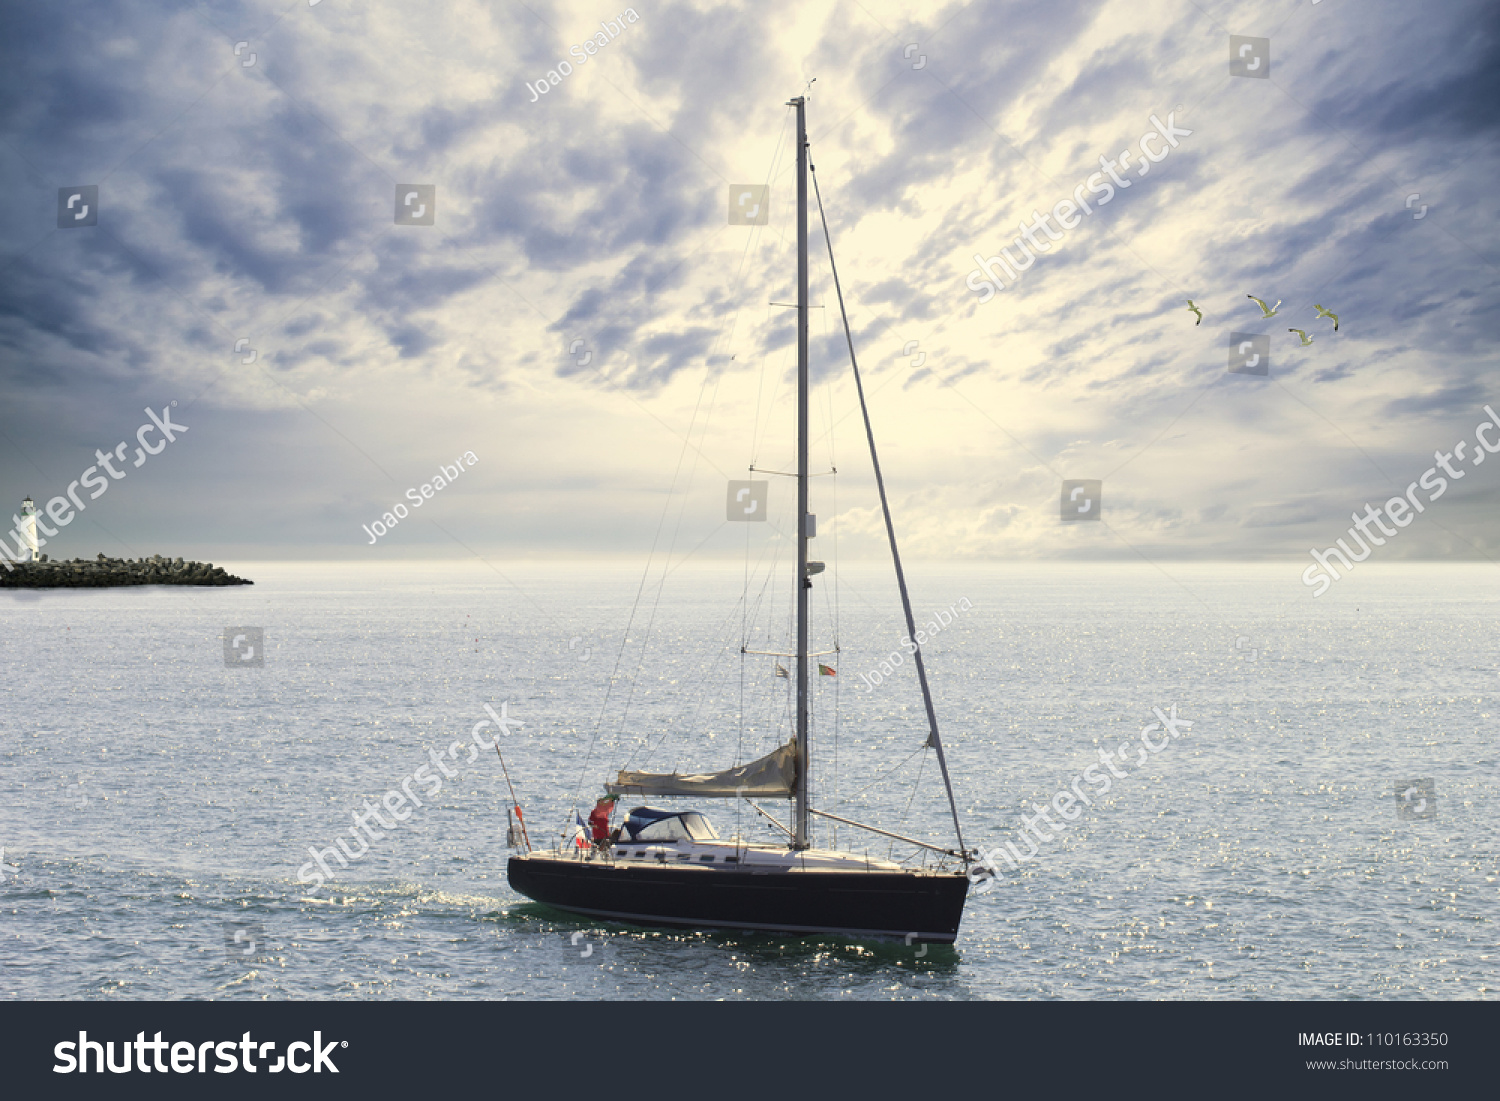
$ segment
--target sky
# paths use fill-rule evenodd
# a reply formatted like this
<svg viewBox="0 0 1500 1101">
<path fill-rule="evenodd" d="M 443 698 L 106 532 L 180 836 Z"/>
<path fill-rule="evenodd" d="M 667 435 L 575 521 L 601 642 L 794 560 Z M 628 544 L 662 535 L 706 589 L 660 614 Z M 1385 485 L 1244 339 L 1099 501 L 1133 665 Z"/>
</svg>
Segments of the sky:
<svg viewBox="0 0 1500 1101">
<path fill-rule="evenodd" d="M 711 560 L 788 531 L 794 484 L 771 473 L 766 526 L 726 521 L 727 481 L 791 469 L 795 348 L 795 297 L 794 97 L 806 93 L 809 137 L 902 549 L 914 559 L 1293 560 L 1346 534 L 1351 514 L 1400 494 L 1489 418 L 1496 382 L 1500 8 L 1479 1 L 1424 5 L 1364 0 L 880 3 L 411 3 L 279 0 L 273 3 L 33 3 L 0 10 L 0 410 L 0 499 L 7 517 L 28 493 L 44 506 L 93 468 L 99 485 L 46 548 L 56 557 L 159 554 L 221 560 L 632 557 L 664 544 Z M 816 205 L 810 217 L 813 464 L 813 510 L 851 558 L 879 556 L 883 530 Z M 1383 561 L 1494 558 L 1500 548 L 1500 459 L 1470 467 L 1380 550 Z M 1023 254 L 1020 223 L 1078 196 L 1095 204 L 1043 245 Z M 992 296 L 975 291 L 977 263 L 1001 251 L 1033 263 Z M 1065 479 L 1100 480 L 1097 522 L 1062 522 Z M 768 185 L 766 225 L 731 224 L 733 194 Z M 1106 204 L 1101 160 L 1132 151 Z M 420 488 L 468 455 L 456 480 L 424 497 Z M 373 524 L 400 502 L 408 515 L 372 542 Z M 117 448 L 119 477 L 104 481 L 96 453 Z M 1228 369 L 1265 350 L 1266 375 Z M 151 431 L 164 410 L 183 431 Z"/>
</svg>

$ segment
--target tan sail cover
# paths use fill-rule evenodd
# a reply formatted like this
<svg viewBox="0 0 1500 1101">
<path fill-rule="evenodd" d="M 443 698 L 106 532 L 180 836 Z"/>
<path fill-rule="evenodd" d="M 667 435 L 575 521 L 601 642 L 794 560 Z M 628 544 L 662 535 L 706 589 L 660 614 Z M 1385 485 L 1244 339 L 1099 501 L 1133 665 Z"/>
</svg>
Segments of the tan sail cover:
<svg viewBox="0 0 1500 1101">
<path fill-rule="evenodd" d="M 766 756 L 738 767 L 707 774 L 663 774 L 621 770 L 614 782 L 605 784 L 608 793 L 635 796 L 684 796 L 704 798 L 765 797 L 789 797 L 793 792 L 796 774 L 795 739 Z"/>
</svg>

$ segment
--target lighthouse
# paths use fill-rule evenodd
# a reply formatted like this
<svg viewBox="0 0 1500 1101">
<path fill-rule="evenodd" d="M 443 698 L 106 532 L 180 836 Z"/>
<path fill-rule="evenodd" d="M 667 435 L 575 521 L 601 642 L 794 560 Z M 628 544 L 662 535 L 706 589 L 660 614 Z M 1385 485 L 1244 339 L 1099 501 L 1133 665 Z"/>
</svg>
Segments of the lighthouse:
<svg viewBox="0 0 1500 1101">
<path fill-rule="evenodd" d="M 20 555 L 18 562 L 38 562 L 37 511 L 31 498 L 27 496 L 22 504 L 17 532 L 19 537 L 18 548 Z"/>
</svg>

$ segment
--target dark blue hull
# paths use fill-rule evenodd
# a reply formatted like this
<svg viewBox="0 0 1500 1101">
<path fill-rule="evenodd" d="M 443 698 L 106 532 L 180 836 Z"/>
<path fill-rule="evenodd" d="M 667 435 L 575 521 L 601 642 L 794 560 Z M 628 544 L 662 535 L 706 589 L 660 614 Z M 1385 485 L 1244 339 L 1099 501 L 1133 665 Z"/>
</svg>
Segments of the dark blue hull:
<svg viewBox="0 0 1500 1101">
<path fill-rule="evenodd" d="M 861 937 L 895 937 L 914 943 L 952 944 L 957 937 L 969 879 L 961 873 L 744 870 L 584 861 L 535 853 L 509 858 L 508 879 L 513 889 L 534 900 L 578 914 L 642 925 L 674 928 L 768 931 L 802 934 L 833 933 Z"/>
</svg>

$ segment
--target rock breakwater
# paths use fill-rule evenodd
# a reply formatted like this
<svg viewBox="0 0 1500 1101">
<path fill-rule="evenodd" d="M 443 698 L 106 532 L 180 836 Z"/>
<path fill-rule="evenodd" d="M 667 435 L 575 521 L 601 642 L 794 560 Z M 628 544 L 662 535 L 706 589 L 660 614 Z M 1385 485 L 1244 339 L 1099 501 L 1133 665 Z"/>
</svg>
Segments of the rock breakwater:
<svg viewBox="0 0 1500 1101">
<path fill-rule="evenodd" d="M 0 588 L 67 588 L 151 585 L 186 585 L 209 586 L 248 585 L 254 582 L 228 574 L 225 570 L 210 563 L 186 562 L 181 558 L 169 559 L 159 556 L 131 560 L 110 558 L 100 553 L 95 560 L 54 561 L 44 555 L 39 562 L 11 564 L 9 569 L 0 570 Z"/>
</svg>

